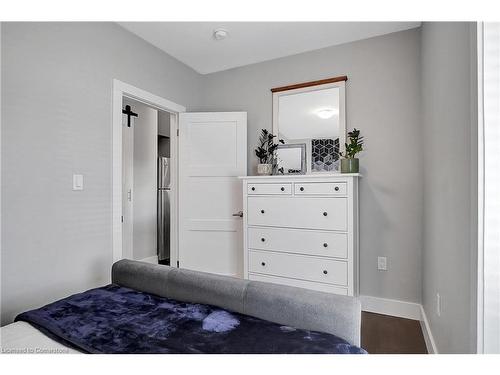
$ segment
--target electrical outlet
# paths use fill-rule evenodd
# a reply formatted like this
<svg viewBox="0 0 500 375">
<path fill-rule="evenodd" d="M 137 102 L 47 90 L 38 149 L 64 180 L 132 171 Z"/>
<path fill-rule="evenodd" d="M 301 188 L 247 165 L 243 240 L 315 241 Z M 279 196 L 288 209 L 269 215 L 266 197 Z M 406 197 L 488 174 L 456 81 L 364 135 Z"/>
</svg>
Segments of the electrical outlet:
<svg viewBox="0 0 500 375">
<path fill-rule="evenodd" d="M 385 257 L 378 257 L 378 270 L 386 271 L 387 269 L 387 258 Z"/>
<path fill-rule="evenodd" d="M 439 293 L 437 293 L 436 296 L 436 312 L 438 317 L 442 316 L 441 315 L 441 297 Z"/>
</svg>

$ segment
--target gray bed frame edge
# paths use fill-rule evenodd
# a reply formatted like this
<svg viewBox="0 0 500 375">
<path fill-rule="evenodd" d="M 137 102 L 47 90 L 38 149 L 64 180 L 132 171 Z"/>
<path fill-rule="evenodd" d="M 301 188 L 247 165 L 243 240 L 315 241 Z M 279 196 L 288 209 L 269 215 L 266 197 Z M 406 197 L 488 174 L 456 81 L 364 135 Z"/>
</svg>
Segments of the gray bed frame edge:
<svg viewBox="0 0 500 375">
<path fill-rule="evenodd" d="M 153 294 L 185 302 L 208 304 L 273 322 L 298 328 L 330 333 L 342 338 L 355 345 L 360 346 L 361 306 L 359 299 L 351 297 L 263 282 L 253 281 L 172 267 L 124 259 L 112 264 L 112 282 L 118 285 Z"/>
</svg>

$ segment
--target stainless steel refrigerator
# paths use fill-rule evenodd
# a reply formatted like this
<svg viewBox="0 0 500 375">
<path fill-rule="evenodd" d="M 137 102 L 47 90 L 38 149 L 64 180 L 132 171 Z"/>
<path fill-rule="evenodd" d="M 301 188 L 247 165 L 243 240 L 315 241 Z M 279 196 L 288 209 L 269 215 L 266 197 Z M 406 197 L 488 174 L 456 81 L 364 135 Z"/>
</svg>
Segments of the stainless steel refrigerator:
<svg viewBox="0 0 500 375">
<path fill-rule="evenodd" d="M 157 246 L 158 258 L 160 263 L 170 265 L 170 158 L 162 157 L 158 157 L 158 198 L 157 221 Z"/>
</svg>

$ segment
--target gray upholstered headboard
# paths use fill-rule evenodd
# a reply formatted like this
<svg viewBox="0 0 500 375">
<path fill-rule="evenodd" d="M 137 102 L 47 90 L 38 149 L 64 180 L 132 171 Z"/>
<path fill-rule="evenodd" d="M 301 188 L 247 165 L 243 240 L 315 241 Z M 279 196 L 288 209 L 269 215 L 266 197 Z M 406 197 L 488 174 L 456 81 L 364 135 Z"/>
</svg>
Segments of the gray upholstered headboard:
<svg viewBox="0 0 500 375">
<path fill-rule="evenodd" d="M 129 260 L 120 260 L 112 266 L 112 283 L 153 294 L 186 302 L 209 304 L 247 315 L 290 326 L 334 334 L 355 345 L 360 346 L 361 308 L 360 301 L 356 298 L 309 290 L 212 274 Z"/>
</svg>

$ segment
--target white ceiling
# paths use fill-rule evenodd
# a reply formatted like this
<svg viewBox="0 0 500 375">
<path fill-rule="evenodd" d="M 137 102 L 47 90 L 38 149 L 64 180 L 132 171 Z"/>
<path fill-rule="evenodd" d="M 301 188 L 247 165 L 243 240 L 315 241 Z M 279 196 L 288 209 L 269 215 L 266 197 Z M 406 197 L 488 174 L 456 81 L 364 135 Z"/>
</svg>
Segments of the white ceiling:
<svg viewBox="0 0 500 375">
<path fill-rule="evenodd" d="M 419 27 L 420 22 L 235 22 L 120 22 L 119 24 L 202 74 L 215 72 L 313 50 L 403 30 Z M 229 31 L 229 35 L 225 40 L 217 41 L 213 38 L 213 31 L 218 28 L 223 28 Z"/>
</svg>

